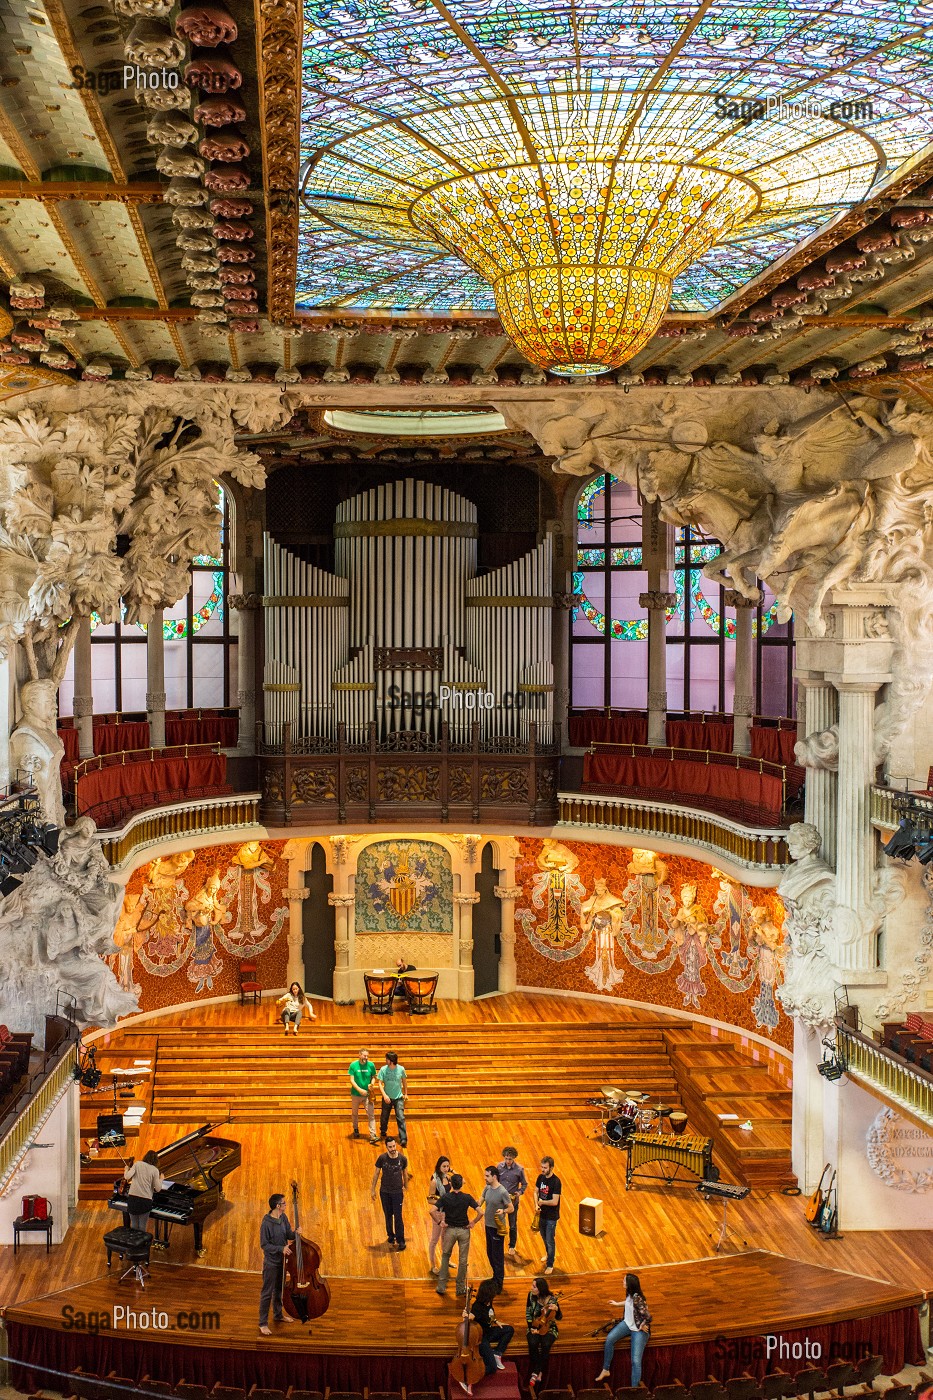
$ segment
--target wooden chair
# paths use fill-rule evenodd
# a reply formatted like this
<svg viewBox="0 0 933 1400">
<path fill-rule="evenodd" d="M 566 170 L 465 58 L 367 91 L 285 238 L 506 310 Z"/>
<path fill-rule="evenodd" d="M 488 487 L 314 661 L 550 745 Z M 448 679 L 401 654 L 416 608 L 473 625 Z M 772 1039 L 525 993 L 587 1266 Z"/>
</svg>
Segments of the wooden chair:
<svg viewBox="0 0 933 1400">
<path fill-rule="evenodd" d="M 796 1394 L 801 1397 L 807 1396 L 809 1400 L 813 1400 L 817 1391 L 824 1392 L 830 1388 L 826 1372 L 819 1368 L 806 1368 L 796 1374 L 794 1379 Z"/>
<path fill-rule="evenodd" d="M 94 1373 L 86 1371 L 81 1368 L 75 1368 L 71 1378 L 71 1387 L 78 1400 L 106 1400 L 107 1392 L 105 1384 L 101 1378 Z"/>
<path fill-rule="evenodd" d="M 721 1382 L 713 1377 L 705 1381 L 694 1383 L 690 1388 L 691 1400 L 726 1400 L 725 1390 Z"/>
<path fill-rule="evenodd" d="M 439 1386 L 437 1390 L 427 1392 L 421 1391 L 406 1390 L 406 1400 L 443 1400 L 444 1391 Z"/>
<path fill-rule="evenodd" d="M 689 1392 L 680 1380 L 677 1380 L 672 1383 L 656 1387 L 654 1391 L 654 1400 L 687 1400 Z"/>
<path fill-rule="evenodd" d="M 834 1361 L 827 1366 L 826 1371 L 829 1389 L 834 1391 L 840 1396 L 844 1395 L 845 1386 L 853 1386 L 859 1384 L 856 1368 L 852 1363 L 845 1361 Z"/>
<path fill-rule="evenodd" d="M 857 1383 L 863 1385 L 869 1389 L 873 1388 L 874 1381 L 882 1371 L 884 1363 L 883 1355 L 872 1355 L 864 1358 L 856 1364 L 856 1373 Z"/>
<path fill-rule="evenodd" d="M 652 1400 L 651 1392 L 645 1387 L 642 1382 L 636 1387 L 620 1387 L 615 1392 L 615 1400 Z"/>
<path fill-rule="evenodd" d="M 252 999 L 254 1005 L 259 1003 L 263 990 L 262 985 L 257 979 L 258 965 L 255 961 L 245 960 L 239 964 L 239 994 L 240 1004 L 245 1004 L 248 998 Z"/>
<path fill-rule="evenodd" d="M 152 1396 L 163 1397 L 167 1400 L 172 1400 L 175 1395 L 174 1387 L 168 1382 L 155 1379 L 146 1374 L 141 1380 L 138 1387 L 138 1391 Z"/>
<path fill-rule="evenodd" d="M 884 1393 L 884 1400 L 903 1400 L 912 1400 L 914 1387 L 909 1383 L 900 1383 L 890 1386 Z"/>
<path fill-rule="evenodd" d="M 724 1386 L 728 1400 L 758 1400 L 761 1395 L 761 1385 L 757 1378 L 746 1372 L 738 1376 L 725 1380 Z"/>
<path fill-rule="evenodd" d="M 378 1391 L 368 1390 L 368 1400 L 403 1400 L 402 1392 L 386 1391 Z"/>
<path fill-rule="evenodd" d="M 109 1372 L 105 1379 L 109 1400 L 129 1400 L 138 1393 L 139 1387 L 135 1381 L 129 1378 L 121 1376 L 114 1372 Z"/>
<path fill-rule="evenodd" d="M 314 1391 L 299 1389 L 289 1386 L 286 1395 L 286 1400 L 324 1400 L 323 1392 L 318 1391 Z"/>
<path fill-rule="evenodd" d="M 275 1389 L 259 1388 L 254 1384 L 248 1393 L 248 1400 L 285 1400 L 285 1393 L 281 1390 Z"/>
<path fill-rule="evenodd" d="M 606 1400 L 612 1393 L 608 1383 L 603 1386 L 595 1388 L 579 1389 L 576 1392 L 576 1400 Z M 646 1397 L 650 1394 L 646 1391 L 642 1393 Z"/>
<path fill-rule="evenodd" d="M 795 1378 L 780 1370 L 765 1375 L 760 1383 L 763 1400 L 784 1400 L 784 1397 L 792 1396 L 796 1394 Z"/>
<path fill-rule="evenodd" d="M 349 1392 L 333 1391 L 328 1387 L 324 1400 L 364 1400 L 363 1392 Z"/>
<path fill-rule="evenodd" d="M 244 1388 L 227 1386 L 216 1383 L 210 1393 L 210 1400 L 246 1400 L 246 1392 Z"/>
<path fill-rule="evenodd" d="M 208 1390 L 207 1386 L 194 1383 L 189 1383 L 182 1379 L 175 1388 L 175 1393 L 179 1398 L 179 1400 L 208 1400 Z"/>
<path fill-rule="evenodd" d="M 561 1389 L 545 1389 L 537 1392 L 537 1400 L 574 1400 L 574 1393 L 572 1389 L 567 1388 Z"/>
</svg>

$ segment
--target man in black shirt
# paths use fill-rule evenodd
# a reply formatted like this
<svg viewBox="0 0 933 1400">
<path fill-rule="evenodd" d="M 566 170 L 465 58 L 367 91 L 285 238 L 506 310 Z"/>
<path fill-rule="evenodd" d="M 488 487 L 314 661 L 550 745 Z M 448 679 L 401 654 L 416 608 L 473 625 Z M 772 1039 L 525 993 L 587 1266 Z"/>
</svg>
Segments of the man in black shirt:
<svg viewBox="0 0 933 1400">
<path fill-rule="evenodd" d="M 470 1242 L 470 1231 L 485 1218 L 475 1198 L 462 1190 L 463 1176 L 455 1172 L 450 1179 L 450 1190 L 439 1198 L 436 1208 L 444 1215 L 445 1227 L 442 1242 L 442 1257 L 436 1288 L 437 1293 L 443 1297 L 446 1290 L 452 1249 L 456 1242 L 458 1249 L 458 1266 L 456 1284 L 456 1296 L 465 1296 Z M 468 1216 L 470 1208 L 477 1212 L 473 1221 L 469 1222 Z"/>
<path fill-rule="evenodd" d="M 554 1158 L 545 1155 L 540 1161 L 540 1175 L 536 1178 L 534 1200 L 535 1206 L 540 1212 L 540 1233 L 547 1253 L 541 1262 L 545 1264 L 545 1274 L 552 1274 L 554 1265 L 556 1229 L 560 1213 L 561 1182 L 554 1172 Z"/>
<path fill-rule="evenodd" d="M 276 1322 L 294 1322 L 294 1318 L 283 1313 L 282 1299 L 285 1259 L 291 1252 L 291 1243 L 296 1237 L 285 1214 L 285 1195 L 277 1194 L 269 1197 L 269 1213 L 263 1217 L 260 1230 L 260 1247 L 263 1253 L 263 1262 L 261 1292 L 259 1311 L 259 1331 L 266 1336 L 272 1335 L 267 1321 L 271 1303 L 273 1310 L 273 1317 Z"/>
<path fill-rule="evenodd" d="M 384 1216 L 388 1243 L 396 1245 L 398 1252 L 406 1250 L 402 1209 L 407 1180 L 408 1158 L 399 1152 L 396 1138 L 386 1137 L 386 1151 L 377 1157 L 371 1185 L 371 1200 L 375 1201 L 377 1184 L 381 1174 L 380 1195 Z"/>
</svg>

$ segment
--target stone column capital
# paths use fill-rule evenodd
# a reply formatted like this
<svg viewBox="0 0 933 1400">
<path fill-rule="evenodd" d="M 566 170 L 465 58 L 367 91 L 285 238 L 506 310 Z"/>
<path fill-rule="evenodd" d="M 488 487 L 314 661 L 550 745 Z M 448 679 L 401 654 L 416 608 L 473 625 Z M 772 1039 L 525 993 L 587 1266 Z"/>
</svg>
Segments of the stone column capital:
<svg viewBox="0 0 933 1400">
<path fill-rule="evenodd" d="M 858 694 L 871 695 L 876 693 L 884 683 L 884 681 L 865 678 L 856 678 L 848 679 L 840 677 L 832 679 L 832 685 L 839 694 Z"/>
<path fill-rule="evenodd" d="M 564 593 L 555 593 L 553 596 L 554 607 L 559 610 L 569 610 L 582 604 L 584 595 L 579 592 L 566 592 Z"/>
<path fill-rule="evenodd" d="M 327 897 L 329 905 L 338 908 L 348 908 L 355 903 L 355 895 L 338 895 L 330 892 Z"/>
<path fill-rule="evenodd" d="M 674 606 L 676 602 L 676 593 L 658 590 L 650 590 L 639 594 L 638 602 L 640 607 L 649 611 L 661 611 Z"/>
<path fill-rule="evenodd" d="M 310 892 L 307 888 L 301 887 L 290 887 L 285 889 L 285 896 L 290 903 L 303 901 L 309 897 Z"/>
<path fill-rule="evenodd" d="M 471 906 L 477 904 L 481 897 L 479 893 L 455 893 L 453 896 L 454 903 L 463 906 Z"/>
<path fill-rule="evenodd" d="M 725 605 L 736 610 L 746 610 L 750 611 L 758 607 L 758 600 L 751 599 L 733 589 L 726 589 L 724 592 L 724 601 Z"/>
<path fill-rule="evenodd" d="M 257 610 L 261 607 L 262 601 L 261 595 L 257 593 L 235 593 L 228 595 L 228 605 L 235 611 L 248 611 Z"/>
<path fill-rule="evenodd" d="M 503 901 L 517 901 L 524 893 L 523 887 L 519 886 L 494 886 L 494 893 L 497 898 Z"/>
</svg>

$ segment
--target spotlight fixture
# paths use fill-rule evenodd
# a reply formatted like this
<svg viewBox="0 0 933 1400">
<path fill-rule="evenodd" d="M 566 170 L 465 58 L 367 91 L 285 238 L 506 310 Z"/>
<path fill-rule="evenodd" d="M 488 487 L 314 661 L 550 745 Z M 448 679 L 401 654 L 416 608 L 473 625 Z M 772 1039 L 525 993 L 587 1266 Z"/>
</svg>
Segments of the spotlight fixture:
<svg viewBox="0 0 933 1400">
<path fill-rule="evenodd" d="M 915 854 L 915 842 L 916 832 L 911 820 L 906 816 L 901 818 L 897 829 L 889 841 L 881 846 L 885 854 L 906 861 L 912 859 Z"/>
<path fill-rule="evenodd" d="M 917 860 L 923 865 L 927 865 L 933 862 L 933 835 L 929 832 L 925 832 L 915 836 L 915 852 Z"/>
</svg>

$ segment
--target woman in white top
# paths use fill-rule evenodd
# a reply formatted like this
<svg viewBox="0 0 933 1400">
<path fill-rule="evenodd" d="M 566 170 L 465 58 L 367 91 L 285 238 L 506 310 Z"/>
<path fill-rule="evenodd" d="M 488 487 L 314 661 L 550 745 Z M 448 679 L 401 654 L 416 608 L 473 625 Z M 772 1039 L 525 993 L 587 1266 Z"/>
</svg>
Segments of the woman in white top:
<svg viewBox="0 0 933 1400">
<path fill-rule="evenodd" d="M 163 1189 L 165 1182 L 158 1168 L 158 1155 L 153 1151 L 148 1151 L 141 1160 L 134 1162 L 125 1169 L 124 1178 L 131 1184 L 127 1203 L 130 1228 L 145 1231 L 151 1210 L 153 1197 L 156 1192 Z"/>
<path fill-rule="evenodd" d="M 290 1024 L 296 1037 L 303 1012 L 306 1009 L 311 1020 L 317 1019 L 303 989 L 297 982 L 293 982 L 290 986 L 287 993 L 278 999 L 277 1004 L 282 1006 L 281 1017 L 287 1037 Z"/>
</svg>

